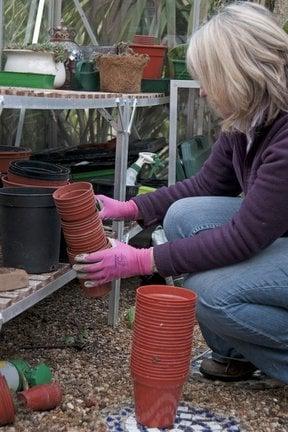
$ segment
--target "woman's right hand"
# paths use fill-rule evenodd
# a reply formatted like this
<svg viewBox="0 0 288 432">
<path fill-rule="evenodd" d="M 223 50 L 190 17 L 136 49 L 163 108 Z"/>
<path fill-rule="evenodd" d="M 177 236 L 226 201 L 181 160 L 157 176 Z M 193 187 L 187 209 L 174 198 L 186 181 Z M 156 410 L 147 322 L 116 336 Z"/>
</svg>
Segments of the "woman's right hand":
<svg viewBox="0 0 288 432">
<path fill-rule="evenodd" d="M 99 213 L 100 218 L 103 220 L 111 219 L 109 220 L 128 221 L 132 221 L 137 220 L 139 216 L 139 212 L 138 208 L 136 204 L 133 200 L 125 201 L 121 201 L 115 200 L 104 195 L 96 195 L 95 197 L 99 204 L 101 209 Z"/>
</svg>

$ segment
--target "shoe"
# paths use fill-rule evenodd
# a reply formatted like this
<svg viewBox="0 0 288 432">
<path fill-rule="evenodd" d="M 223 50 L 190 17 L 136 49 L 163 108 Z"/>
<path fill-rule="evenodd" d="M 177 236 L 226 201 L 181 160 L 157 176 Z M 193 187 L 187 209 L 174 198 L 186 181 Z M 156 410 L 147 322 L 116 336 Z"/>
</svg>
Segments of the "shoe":
<svg viewBox="0 0 288 432">
<path fill-rule="evenodd" d="M 233 381 L 237 381 L 246 380 L 251 377 L 257 368 L 251 363 L 247 362 L 240 361 L 233 359 L 229 360 L 225 363 L 219 362 L 211 358 L 212 359 L 205 359 L 201 362 L 200 371 L 206 378 L 213 380 L 217 380 L 229 382 Z"/>
</svg>

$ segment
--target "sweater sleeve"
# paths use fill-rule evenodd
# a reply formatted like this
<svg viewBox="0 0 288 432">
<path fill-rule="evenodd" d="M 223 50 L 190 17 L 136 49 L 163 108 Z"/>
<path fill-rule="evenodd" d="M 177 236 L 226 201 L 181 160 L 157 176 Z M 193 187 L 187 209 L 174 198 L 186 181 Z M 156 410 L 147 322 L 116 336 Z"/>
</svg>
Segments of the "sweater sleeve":
<svg viewBox="0 0 288 432">
<path fill-rule="evenodd" d="M 172 203 L 182 198 L 197 196 L 236 196 L 242 191 L 235 174 L 232 162 L 232 145 L 230 140 L 226 135 L 222 134 L 214 145 L 210 156 L 197 175 L 168 187 L 163 187 L 154 192 L 143 195 L 133 198 L 139 210 L 142 224 L 146 227 L 162 222 L 165 215 Z"/>
<path fill-rule="evenodd" d="M 198 272 L 229 265 L 245 260 L 259 252 L 285 233 L 288 229 L 288 140 L 287 129 L 279 132 L 262 154 L 262 162 L 257 172 L 257 177 L 248 192 L 239 210 L 227 224 L 210 230 L 200 232 L 196 236 L 178 240 L 154 247 L 154 257 L 158 272 L 164 276 Z"/>
</svg>

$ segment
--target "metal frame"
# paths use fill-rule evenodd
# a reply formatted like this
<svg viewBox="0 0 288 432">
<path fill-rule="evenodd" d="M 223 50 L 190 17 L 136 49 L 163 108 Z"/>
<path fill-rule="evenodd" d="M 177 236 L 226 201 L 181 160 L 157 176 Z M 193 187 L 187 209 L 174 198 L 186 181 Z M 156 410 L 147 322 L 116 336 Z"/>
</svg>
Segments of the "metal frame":
<svg viewBox="0 0 288 432">
<path fill-rule="evenodd" d="M 52 110 L 63 109 L 98 109 L 105 119 L 111 123 L 116 132 L 116 145 L 115 178 L 117 180 L 115 184 L 114 198 L 120 200 L 125 200 L 126 196 L 126 178 L 128 158 L 129 137 L 132 129 L 134 117 L 137 107 L 146 107 L 169 104 L 169 97 L 161 96 L 137 98 L 137 95 L 121 95 L 120 97 L 85 99 L 68 97 L 64 98 L 47 97 L 48 91 L 46 97 L 28 96 L 0 95 L 0 113 L 2 109 L 9 108 Z M 118 319 L 121 280 L 113 281 L 113 289 L 110 296 L 108 319 L 109 324 L 115 326 Z M 127 233 L 124 232 L 124 222 L 114 222 L 113 229 L 116 233 L 118 240 L 127 241 L 142 230 L 137 224 Z M 19 308 L 15 306 L 18 315 L 23 310 L 27 309 L 26 303 L 32 305 L 44 297 L 45 288 L 43 289 L 41 298 L 36 293 L 32 300 L 34 303 L 24 302 L 19 302 Z M 106 108 L 118 108 L 115 120 L 106 110 Z M 47 288 L 47 295 L 56 290 L 53 287 Z M 63 277 L 62 286 L 72 279 L 67 280 Z M 24 305 L 26 309 L 21 309 Z"/>
<path fill-rule="evenodd" d="M 196 89 L 200 89 L 200 85 L 199 81 L 191 80 L 171 80 L 170 85 L 170 110 L 169 137 L 169 154 L 168 177 L 168 184 L 170 185 L 175 184 L 176 180 L 176 169 L 177 147 L 177 134 L 178 104 L 178 88 Z"/>
</svg>

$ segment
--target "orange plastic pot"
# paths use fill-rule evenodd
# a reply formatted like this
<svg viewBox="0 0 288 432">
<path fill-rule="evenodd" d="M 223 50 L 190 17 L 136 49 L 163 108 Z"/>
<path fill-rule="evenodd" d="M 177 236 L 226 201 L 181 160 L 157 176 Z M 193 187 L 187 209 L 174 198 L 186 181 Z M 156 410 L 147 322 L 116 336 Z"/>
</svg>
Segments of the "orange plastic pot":
<svg viewBox="0 0 288 432">
<path fill-rule="evenodd" d="M 192 336 L 176 337 L 172 338 L 167 336 L 163 341 L 160 337 L 155 337 L 152 339 L 147 336 L 148 335 L 143 335 L 139 332 L 136 336 L 136 333 L 134 337 L 135 342 L 135 346 L 140 345 L 144 347 L 148 350 L 154 351 L 160 348 L 165 352 L 171 352 L 178 351 L 179 352 L 187 349 L 192 346 Z M 159 343 L 161 345 L 159 348 Z"/>
<path fill-rule="evenodd" d="M 107 295 L 111 292 L 112 288 L 112 287 L 111 283 L 106 284 L 101 286 L 93 287 L 89 288 L 85 287 L 84 282 L 81 281 L 81 285 L 82 293 L 88 298 L 99 298 L 103 297 Z"/>
<path fill-rule="evenodd" d="M 47 411 L 55 408 L 60 405 L 63 397 L 63 392 L 60 385 L 55 382 L 54 383 L 39 385 L 33 387 L 27 390 L 23 391 L 18 394 L 18 398 L 25 404 L 27 408 L 33 411 Z"/>
<path fill-rule="evenodd" d="M 32 153 L 31 150 L 24 148 L 20 147 L 18 148 L 6 146 L 0 146 L 0 172 L 3 173 L 7 173 L 9 166 L 12 161 L 20 159 L 21 160 L 25 160 L 30 159 Z"/>
<path fill-rule="evenodd" d="M 139 54 L 145 54 L 149 55 L 150 59 L 144 69 L 143 75 L 143 79 L 161 79 L 163 70 L 165 55 L 167 50 L 166 46 L 160 45 L 148 45 L 136 44 L 134 43 L 129 46 L 133 49 L 133 51 Z"/>
<path fill-rule="evenodd" d="M 14 182 L 8 180 L 7 175 L 5 175 L 1 177 L 1 178 L 3 185 L 3 187 L 11 188 L 32 188 L 30 187 L 37 188 L 47 189 L 48 186 L 42 186 L 40 185 L 32 186 L 28 184 Z M 48 188 L 52 189 L 57 189 L 57 187 L 53 186 Z"/>
<path fill-rule="evenodd" d="M 69 184 L 70 183 L 66 180 L 61 181 L 61 180 L 54 181 L 52 180 L 44 180 L 17 175 L 12 173 L 8 170 L 7 176 L 7 180 L 10 181 L 15 182 L 19 184 L 23 184 L 27 185 L 32 186 L 54 187 L 57 188 L 61 186 Z"/>
<path fill-rule="evenodd" d="M 15 409 L 12 397 L 7 383 L 5 377 L 0 374 L 0 426 L 2 426 L 13 423 L 15 419 Z"/>
<path fill-rule="evenodd" d="M 85 280 L 80 280 L 80 282 L 82 293 L 86 296 L 84 297 L 93 298 L 99 298 L 103 297 L 107 295 L 111 292 L 112 286 L 112 284 L 110 283 L 100 286 L 88 288 L 83 284 L 85 284 Z M 67 248 L 67 252 L 69 261 L 71 265 L 75 265 L 75 258 L 78 254 L 85 253 L 90 253 L 90 251 L 74 251 L 69 248 Z M 109 242 L 105 239 L 106 241 L 105 245 L 100 249 L 103 249 L 110 248 L 111 246 L 110 242 Z"/>
<path fill-rule="evenodd" d="M 175 382 L 175 380 L 184 383 L 189 375 L 189 368 L 186 367 L 181 369 L 179 368 L 174 371 L 172 367 L 164 370 L 160 370 L 156 368 L 152 368 L 151 366 L 143 364 L 136 360 L 132 359 L 131 358 L 131 362 L 130 366 L 132 374 L 137 374 L 148 380 L 161 380 L 162 382 L 171 383 Z"/>
<path fill-rule="evenodd" d="M 149 285 L 147 286 L 142 286 L 137 289 L 137 299 L 143 299 L 143 301 L 147 300 L 148 302 L 152 302 L 152 304 L 156 304 L 157 301 L 159 305 L 171 304 L 175 305 L 175 308 L 180 307 L 184 304 L 188 304 L 195 305 L 197 298 L 197 294 L 190 290 L 183 288 L 179 288 L 174 286 L 164 285 Z"/>
<path fill-rule="evenodd" d="M 53 195 L 54 200 L 61 205 L 61 202 L 75 202 L 75 195 L 73 192 L 77 191 L 78 192 L 77 196 L 78 198 L 82 198 L 93 195 L 94 196 L 92 184 L 87 182 L 76 182 L 78 183 L 73 183 L 62 187 L 57 190 Z M 70 192 L 71 193 L 73 194 L 69 196 Z"/>
<path fill-rule="evenodd" d="M 190 357 L 187 358 L 182 361 L 178 360 L 176 354 L 174 359 L 170 361 L 158 362 L 152 358 L 148 359 L 140 357 L 137 353 L 133 353 L 131 357 L 131 362 L 134 366 L 145 368 L 145 369 L 158 374 L 165 377 L 167 374 L 172 376 L 186 371 L 187 374 L 189 370 Z M 157 355 L 155 358 L 157 359 Z"/>
<path fill-rule="evenodd" d="M 62 220 L 67 222 L 80 221 L 84 220 L 94 215 L 96 211 L 96 208 L 91 206 L 84 207 L 77 209 L 79 210 L 74 212 L 70 211 L 60 211 L 58 207 L 56 205 L 58 213 L 61 219 Z"/>
<path fill-rule="evenodd" d="M 133 43 L 135 44 L 142 45 L 155 45 L 156 43 L 156 37 L 151 35 L 135 35 L 133 39 Z"/>
<path fill-rule="evenodd" d="M 171 428 L 174 424 L 178 405 L 181 397 L 183 385 L 177 385 L 162 383 L 160 381 L 156 384 L 138 378 L 134 380 L 134 389 L 135 411 L 137 422 L 149 428 Z"/>
<path fill-rule="evenodd" d="M 88 218 L 82 221 L 78 221 L 70 222 L 63 221 L 62 224 L 63 229 L 69 231 L 76 231 L 89 227 L 97 225 L 101 222 L 102 224 L 102 222 L 97 211 L 96 210 L 95 214 Z"/>
</svg>

